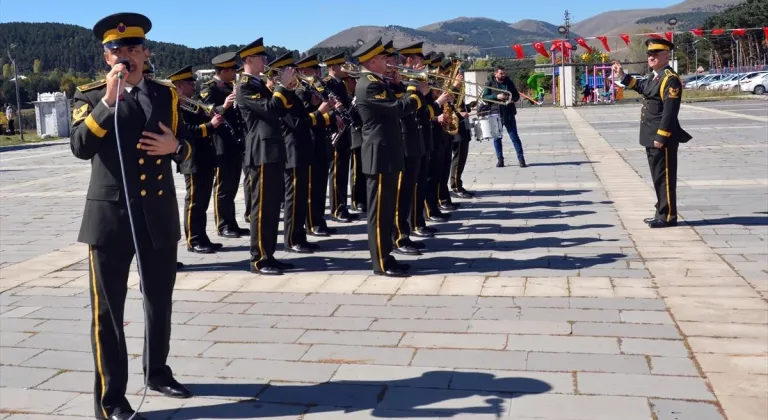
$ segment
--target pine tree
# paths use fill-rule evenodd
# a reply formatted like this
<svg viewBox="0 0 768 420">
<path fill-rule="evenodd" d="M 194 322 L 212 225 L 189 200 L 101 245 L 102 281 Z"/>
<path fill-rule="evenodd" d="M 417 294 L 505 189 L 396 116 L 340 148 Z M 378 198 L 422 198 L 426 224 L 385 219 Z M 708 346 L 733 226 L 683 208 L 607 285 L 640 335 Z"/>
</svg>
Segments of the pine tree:
<svg viewBox="0 0 768 420">
<path fill-rule="evenodd" d="M 40 59 L 35 59 L 33 66 L 33 71 L 35 74 L 39 74 L 42 70 L 42 63 Z"/>
</svg>

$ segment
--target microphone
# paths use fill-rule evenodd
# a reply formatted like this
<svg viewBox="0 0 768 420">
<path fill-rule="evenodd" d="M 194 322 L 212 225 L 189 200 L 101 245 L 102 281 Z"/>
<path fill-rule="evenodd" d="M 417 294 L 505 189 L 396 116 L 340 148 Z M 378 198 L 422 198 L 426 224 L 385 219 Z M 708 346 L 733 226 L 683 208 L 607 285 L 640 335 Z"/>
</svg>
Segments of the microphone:
<svg viewBox="0 0 768 420">
<path fill-rule="evenodd" d="M 119 64 L 123 64 L 128 72 L 132 71 L 131 70 L 131 64 L 129 60 L 127 59 L 119 59 L 115 64 L 115 65 Z M 122 73 L 121 72 L 118 76 L 121 80 L 122 76 Z"/>
</svg>

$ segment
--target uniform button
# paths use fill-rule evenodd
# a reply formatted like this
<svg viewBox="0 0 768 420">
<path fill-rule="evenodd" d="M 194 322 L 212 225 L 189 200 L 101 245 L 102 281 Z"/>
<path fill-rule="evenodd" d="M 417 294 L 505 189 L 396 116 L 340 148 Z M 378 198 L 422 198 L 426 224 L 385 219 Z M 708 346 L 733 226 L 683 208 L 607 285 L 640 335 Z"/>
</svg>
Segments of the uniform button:
<svg viewBox="0 0 768 420">
<path fill-rule="evenodd" d="M 140 177 L 140 178 L 143 182 L 146 178 L 146 175 L 144 174 L 143 173 Z"/>
<path fill-rule="evenodd" d="M 158 193 L 159 196 L 162 196 L 163 194 L 163 190 L 159 190 Z"/>
<path fill-rule="evenodd" d="M 136 148 L 140 150 L 141 148 L 141 143 L 137 143 Z"/>
<path fill-rule="evenodd" d="M 158 180 L 162 180 L 163 176 L 162 174 L 157 177 Z"/>
<path fill-rule="evenodd" d="M 138 161 L 139 164 L 142 165 L 144 164 L 144 159 L 142 158 L 141 157 Z"/>
<path fill-rule="evenodd" d="M 157 159 L 156 164 L 159 165 L 162 163 L 162 159 Z"/>
<path fill-rule="evenodd" d="M 146 190 L 141 190 L 141 196 L 146 196 L 146 192 L 147 194 Z"/>
</svg>

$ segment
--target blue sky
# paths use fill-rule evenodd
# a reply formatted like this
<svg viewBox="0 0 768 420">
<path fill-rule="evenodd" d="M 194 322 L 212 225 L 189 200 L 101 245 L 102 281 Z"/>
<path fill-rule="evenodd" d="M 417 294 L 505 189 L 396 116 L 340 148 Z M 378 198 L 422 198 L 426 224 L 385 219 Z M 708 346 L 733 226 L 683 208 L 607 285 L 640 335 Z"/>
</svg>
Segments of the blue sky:
<svg viewBox="0 0 768 420">
<path fill-rule="evenodd" d="M 559 0 L 531 1 L 421 0 L 387 0 L 381 1 L 359 0 L 312 1 L 214 0 L 156 0 L 111 1 L 83 0 L 26 2 L 18 0 L 0 0 L 0 22 L 59 22 L 79 25 L 90 29 L 101 18 L 112 13 L 130 11 L 145 14 L 153 21 L 153 28 L 148 35 L 150 39 L 197 47 L 249 43 L 262 35 L 267 45 L 279 45 L 302 52 L 341 30 L 351 26 L 370 25 L 397 25 L 416 27 L 461 16 L 486 17 L 512 22 L 524 19 L 539 19 L 555 24 L 561 23 L 564 10 L 568 8 L 576 22 L 602 12 L 621 8 L 628 9 L 663 7 L 678 3 L 683 0 L 632 0 L 623 2 L 603 1 L 589 2 L 590 7 L 573 6 L 586 1 Z"/>
</svg>

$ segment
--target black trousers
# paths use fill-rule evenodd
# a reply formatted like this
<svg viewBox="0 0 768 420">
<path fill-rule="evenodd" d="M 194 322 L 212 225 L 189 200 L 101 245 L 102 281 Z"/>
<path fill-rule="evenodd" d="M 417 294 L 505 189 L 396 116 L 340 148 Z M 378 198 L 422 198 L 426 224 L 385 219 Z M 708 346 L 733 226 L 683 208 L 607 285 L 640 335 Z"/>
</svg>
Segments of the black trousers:
<svg viewBox="0 0 768 420">
<path fill-rule="evenodd" d="M 280 205 L 284 199 L 284 178 L 285 162 L 263 164 L 257 167 L 249 167 L 249 181 L 252 187 L 253 209 L 250 223 L 251 241 L 250 246 L 251 262 L 256 269 L 271 263 L 276 247 L 280 217 Z"/>
<path fill-rule="evenodd" d="M 463 184 L 462 177 L 468 157 L 469 141 L 463 141 L 453 142 L 452 146 L 453 152 L 451 163 L 450 189 L 455 191 L 459 190 L 463 190 Z"/>
<path fill-rule="evenodd" d="M 334 217 L 348 213 L 347 207 L 347 187 L 349 178 L 350 158 L 351 151 L 348 147 L 340 146 L 334 149 L 333 158 L 330 164 L 330 170 L 328 182 L 330 202 L 330 212 Z"/>
<path fill-rule="evenodd" d="M 129 272 L 134 255 L 134 246 L 89 246 L 90 293 L 92 317 L 91 341 L 95 368 L 94 401 L 96 418 L 105 418 L 113 414 L 130 411 L 131 407 L 125 396 L 128 378 L 128 355 L 123 327 L 125 301 L 127 292 Z M 172 377 L 171 369 L 166 365 L 171 333 L 172 295 L 176 278 L 177 246 L 162 249 L 140 248 L 141 265 L 143 273 L 142 289 L 149 336 L 145 337 L 143 357 L 144 372 L 148 373 L 150 384 L 165 385 Z"/>
<path fill-rule="evenodd" d="M 368 232 L 368 240 L 374 273 L 379 274 L 389 269 L 395 268 L 396 261 L 391 255 L 393 245 L 391 237 L 394 221 L 397 192 L 398 173 L 386 173 L 388 174 L 367 175 L 368 218 L 367 216 Z"/>
<path fill-rule="evenodd" d="M 215 218 L 218 231 L 221 232 L 226 228 L 233 229 L 239 229 L 236 219 L 235 203 L 235 199 L 239 187 L 242 168 L 242 155 L 234 156 L 217 156 L 216 181 L 214 194 L 215 198 L 214 204 Z M 246 203 L 249 201 L 246 195 Z"/>
<path fill-rule="evenodd" d="M 431 163 L 431 157 L 429 153 L 421 157 L 419 175 L 415 190 L 415 199 L 409 217 L 409 221 L 412 229 L 422 228 L 426 227 L 426 221 L 424 215 L 426 204 L 426 198 L 429 181 L 429 174 Z"/>
<path fill-rule="evenodd" d="M 445 152 L 443 144 L 436 143 L 431 155 L 429 165 L 428 179 L 425 194 L 425 212 L 427 217 L 438 216 L 442 214 L 438 206 L 439 203 L 438 198 L 441 181 L 443 177 L 443 172 L 445 156 Z"/>
<path fill-rule="evenodd" d="M 324 156 L 315 158 L 312 164 L 309 168 L 308 179 L 309 177 L 309 206 L 307 215 L 306 228 L 310 230 L 316 227 L 327 228 L 327 224 L 324 218 L 325 212 L 326 195 L 329 170 L 329 165 Z"/>
<path fill-rule="evenodd" d="M 186 188 L 186 192 L 184 210 L 184 224 L 187 247 L 191 248 L 196 245 L 204 245 L 212 243 L 206 233 L 207 217 L 207 212 L 211 198 L 213 187 L 214 177 L 214 173 L 213 169 L 202 169 L 193 174 L 184 174 Z"/>
<path fill-rule="evenodd" d="M 393 232 L 393 238 L 395 247 L 406 246 L 409 242 L 409 236 L 411 228 L 409 221 L 409 217 L 414 207 L 417 190 L 417 184 L 420 172 L 421 156 L 413 157 L 405 156 L 405 169 L 398 174 L 397 185 L 397 191 L 395 211 L 395 228 Z"/>
<path fill-rule="evenodd" d="M 451 203 L 451 198 L 449 192 L 448 185 L 450 174 L 452 155 L 452 144 L 447 141 L 443 143 L 442 151 L 443 155 L 441 160 L 440 175 L 438 186 L 437 195 L 438 204 L 443 204 Z M 446 141 L 451 139 L 450 136 Z"/>
<path fill-rule="evenodd" d="M 350 199 L 352 208 L 356 210 L 360 210 L 361 206 L 365 206 L 366 200 L 366 179 L 362 171 L 361 149 L 360 147 L 351 149 L 351 156 L 350 191 L 351 195 Z"/>
<path fill-rule="evenodd" d="M 244 205 L 244 220 L 249 224 L 253 205 L 252 188 L 248 174 L 248 169 L 243 160 L 242 168 L 243 172 Z"/>
<path fill-rule="evenodd" d="M 677 172 L 678 161 L 677 160 L 678 144 L 670 141 L 670 144 L 661 149 L 646 147 L 646 151 L 657 198 L 655 217 L 660 220 L 671 222 L 677 222 L 676 190 Z"/>
<path fill-rule="evenodd" d="M 305 227 L 308 209 L 309 185 L 309 166 L 299 166 L 294 168 L 286 169 L 284 173 L 285 196 L 284 217 L 284 247 L 290 247 L 299 244 L 303 244 L 307 242 Z"/>
</svg>

